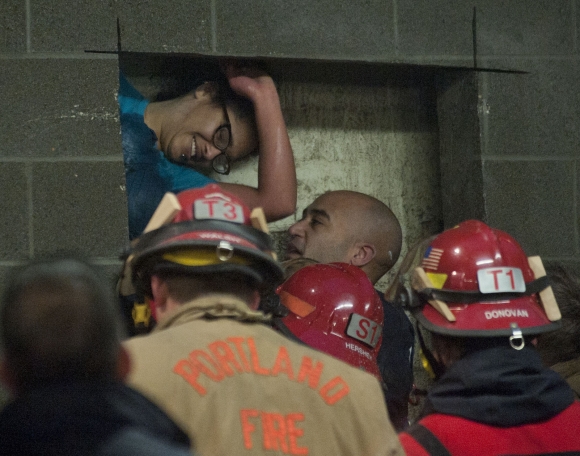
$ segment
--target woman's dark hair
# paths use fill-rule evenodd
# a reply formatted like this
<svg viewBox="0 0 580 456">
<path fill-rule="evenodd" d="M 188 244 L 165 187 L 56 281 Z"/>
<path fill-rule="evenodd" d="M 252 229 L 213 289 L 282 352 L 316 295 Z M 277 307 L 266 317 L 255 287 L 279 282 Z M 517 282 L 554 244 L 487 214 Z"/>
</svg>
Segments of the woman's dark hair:
<svg viewBox="0 0 580 456">
<path fill-rule="evenodd" d="M 234 113 L 238 119 L 243 120 L 249 119 L 253 122 L 255 119 L 255 114 L 253 104 L 250 100 L 234 92 L 230 87 L 227 79 L 220 69 L 218 64 L 214 61 L 192 60 L 184 60 L 176 59 L 165 63 L 161 80 L 161 89 L 156 96 L 154 101 L 162 101 L 179 97 L 188 93 L 194 90 L 207 81 L 217 82 L 219 97 L 214 100 L 220 103 L 225 103 Z"/>
</svg>

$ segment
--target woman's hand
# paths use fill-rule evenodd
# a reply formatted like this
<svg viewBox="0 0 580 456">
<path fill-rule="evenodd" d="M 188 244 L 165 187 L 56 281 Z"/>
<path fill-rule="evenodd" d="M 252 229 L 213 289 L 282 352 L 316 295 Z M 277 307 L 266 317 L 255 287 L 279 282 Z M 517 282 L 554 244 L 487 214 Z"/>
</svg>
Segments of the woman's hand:
<svg viewBox="0 0 580 456">
<path fill-rule="evenodd" d="M 256 67 L 246 66 L 241 66 L 234 63 L 226 63 L 221 66 L 225 74 L 228 79 L 230 86 L 236 93 L 249 99 L 256 103 L 261 98 L 266 97 L 277 96 L 277 92 L 275 84 L 271 77 L 262 70 Z"/>
</svg>

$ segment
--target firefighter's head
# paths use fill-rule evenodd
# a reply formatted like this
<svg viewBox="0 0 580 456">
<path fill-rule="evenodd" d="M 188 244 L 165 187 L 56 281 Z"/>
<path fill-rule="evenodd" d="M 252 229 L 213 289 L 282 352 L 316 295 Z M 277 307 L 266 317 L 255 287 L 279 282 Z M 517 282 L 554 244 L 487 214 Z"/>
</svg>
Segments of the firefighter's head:
<svg viewBox="0 0 580 456">
<path fill-rule="evenodd" d="M 410 274 L 409 286 L 401 291 L 399 299 L 413 314 L 421 326 L 432 334 L 435 355 L 445 352 L 448 359 L 441 355 L 437 361 L 448 364 L 461 356 L 465 350 L 497 344 L 509 344 L 513 349 L 520 350 L 531 337 L 559 328 L 560 313 L 547 279 L 540 257 L 527 257 L 522 248 L 512 236 L 476 220 L 468 220 L 436 236 L 426 248 L 420 264 Z"/>
<path fill-rule="evenodd" d="M 182 192 L 177 195 L 177 201 L 180 208 L 170 223 L 141 236 L 135 244 L 132 254 L 132 276 L 136 289 L 152 299 L 160 280 L 167 283 L 172 294 L 183 299 L 196 289 L 220 292 L 236 289 L 243 294 L 244 290 L 265 291 L 271 289 L 281 281 L 283 274 L 274 254 L 271 240 L 268 234 L 252 226 L 249 209 L 235 196 L 222 191 L 215 183 L 205 187 Z"/>
</svg>

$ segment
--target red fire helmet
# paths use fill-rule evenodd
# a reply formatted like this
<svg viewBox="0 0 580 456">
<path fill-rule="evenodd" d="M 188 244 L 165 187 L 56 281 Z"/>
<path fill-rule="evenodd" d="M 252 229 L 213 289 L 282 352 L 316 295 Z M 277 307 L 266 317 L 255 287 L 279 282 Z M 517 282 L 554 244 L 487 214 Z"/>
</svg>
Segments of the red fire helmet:
<svg viewBox="0 0 580 456">
<path fill-rule="evenodd" d="M 282 303 L 291 312 L 281 320 L 293 334 L 307 345 L 320 350 L 374 375 L 380 379 L 379 369 L 376 361 L 382 337 L 383 313 L 382 303 L 370 280 L 360 268 L 344 263 L 311 264 L 296 272 L 276 290 Z"/>
<path fill-rule="evenodd" d="M 505 232 L 491 228 L 481 221 L 467 220 L 435 237 L 426 250 L 420 267 L 414 269 L 412 279 L 412 290 L 403 298 L 421 324 L 432 332 L 451 336 L 470 337 L 487 337 L 537 334 L 557 329 L 561 317 L 542 264 L 539 257 L 528 257 L 515 239 Z"/>
<path fill-rule="evenodd" d="M 217 184 L 211 184 L 201 188 L 188 190 L 177 194 L 176 205 L 179 209 L 171 221 L 155 230 L 146 233 L 138 238 L 131 253 L 132 278 L 136 288 L 147 296 L 151 296 L 150 281 L 151 275 L 161 270 L 172 270 L 183 273 L 222 273 L 228 271 L 241 273 L 253 279 L 265 288 L 271 288 L 280 283 L 283 277 L 282 268 L 275 259 L 272 241 L 268 234 L 252 226 L 249 208 L 234 195 L 224 192 Z"/>
</svg>

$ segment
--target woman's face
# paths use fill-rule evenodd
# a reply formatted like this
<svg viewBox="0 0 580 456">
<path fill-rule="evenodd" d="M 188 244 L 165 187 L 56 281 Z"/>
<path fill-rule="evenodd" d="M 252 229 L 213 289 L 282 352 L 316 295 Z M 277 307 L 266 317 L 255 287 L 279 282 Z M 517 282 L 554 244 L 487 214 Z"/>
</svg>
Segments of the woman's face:
<svg viewBox="0 0 580 456">
<path fill-rule="evenodd" d="M 218 155 L 223 152 L 214 145 L 214 136 L 219 129 L 229 124 L 231 134 L 229 145 L 223 151 L 232 162 L 246 156 L 257 148 L 257 134 L 253 122 L 249 119 L 239 119 L 231 109 L 214 101 L 211 92 L 198 90 L 181 98 L 174 108 L 175 113 L 170 120 L 162 125 L 158 146 L 171 161 L 188 166 L 206 168 L 211 167 L 211 161 Z"/>
</svg>

